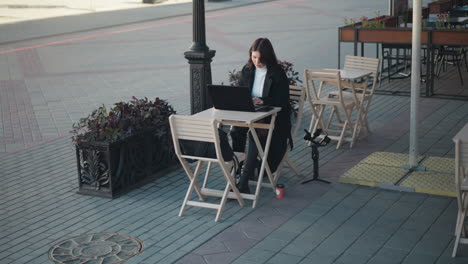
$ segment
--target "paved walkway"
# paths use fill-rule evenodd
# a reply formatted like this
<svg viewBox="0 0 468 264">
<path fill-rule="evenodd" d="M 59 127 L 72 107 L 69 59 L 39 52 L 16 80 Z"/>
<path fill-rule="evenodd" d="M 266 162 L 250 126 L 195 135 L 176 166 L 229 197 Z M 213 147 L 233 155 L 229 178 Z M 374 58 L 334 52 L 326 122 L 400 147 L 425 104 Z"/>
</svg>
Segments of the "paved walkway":
<svg viewBox="0 0 468 264">
<path fill-rule="evenodd" d="M 93 13 L 129 9 L 144 8 L 158 6 L 170 5 L 191 2 L 191 0 L 156 0 L 154 4 L 149 4 L 143 3 L 143 0 L 76 0 L 72 1 L 56 0 L 50 0 L 46 1 L 38 0 L 3 0 L 0 4 L 0 24 L 8 24 L 21 22 L 25 21 L 43 19 L 57 17 L 71 16 L 89 14 Z"/>
<path fill-rule="evenodd" d="M 282 200 L 272 199 L 260 209 L 255 211 L 183 258 L 176 263 L 296 263 L 353 263 L 465 263 L 468 259 L 468 246 L 460 250 L 460 257 L 454 259 L 450 257 L 453 241 L 454 220 L 456 213 L 456 201 L 451 198 L 412 193 L 405 193 L 336 183 L 341 175 L 368 155 L 376 151 L 408 152 L 409 106 L 409 98 L 385 96 L 377 96 L 376 107 L 369 117 L 373 135 L 361 141 L 352 149 L 335 150 L 333 146 L 321 149 L 321 177 L 334 183 L 331 191 L 326 192 L 330 187 L 322 184 L 310 183 L 303 185 L 296 185 L 300 180 L 289 171 L 285 176 L 286 186 L 293 186 L 292 190 L 287 188 L 287 197 Z M 421 154 L 445 157 L 453 157 L 453 144 L 450 139 L 468 120 L 468 102 L 431 99 L 422 99 L 421 104 Z M 308 176 L 312 171 L 307 148 L 300 146 L 292 154 L 293 159 Z"/>
<path fill-rule="evenodd" d="M 177 170 L 158 180 L 115 200 L 76 195 L 76 167 L 73 148 L 67 138 L 56 140 L 44 146 L 35 147 L 0 159 L 1 175 L 1 232 L 0 247 L 2 263 L 47 263 L 47 250 L 54 244 L 66 238 L 88 233 L 113 232 L 136 236 L 143 240 L 145 249 L 142 254 L 132 259 L 127 263 L 231 263 L 279 263 L 285 260 L 292 263 L 392 263 L 466 263 L 468 255 L 467 247 L 460 248 L 461 257 L 453 260 L 449 257 L 456 211 L 454 199 L 417 194 L 409 194 L 337 184 L 338 176 L 373 151 L 407 151 L 408 117 L 408 97 L 377 96 L 373 113 L 369 116 L 373 135 L 357 144 L 355 148 L 336 150 L 333 145 L 321 149 L 321 176 L 335 183 L 331 186 L 313 183 L 297 185 L 302 179 L 286 169 L 282 182 L 286 184 L 287 197 L 278 201 L 270 190 L 264 190 L 259 208 L 239 208 L 236 203 L 229 203 L 220 223 L 215 223 L 213 212 L 202 209 L 189 208 L 185 217 L 176 217 L 188 181 L 182 170 Z M 453 155 L 450 139 L 460 126 L 468 121 L 468 102 L 423 99 L 421 123 L 422 153 L 449 156 Z M 310 176 L 309 149 L 298 139 L 292 156 L 306 177 Z M 438 127 L 449 128 L 446 137 L 442 131 L 436 132 Z M 436 143 L 447 147 L 441 150 Z M 311 115 L 308 110 L 305 121 Z M 216 183 L 222 187 L 222 180 Z"/>
<path fill-rule="evenodd" d="M 75 151 L 67 134 L 71 122 L 102 103 L 109 104 L 118 100 L 128 100 L 130 95 L 169 98 L 179 113 L 188 113 L 186 84 L 180 84 L 181 68 L 187 68 L 184 58 L 167 58 L 163 50 L 170 54 L 188 49 L 176 41 L 182 37 L 171 33 L 187 27 L 186 16 L 163 20 L 165 14 L 175 14 L 184 4 L 161 10 L 153 16 L 165 23 L 185 26 L 147 33 L 142 32 L 131 39 L 112 35 L 105 39 L 89 39 L 83 43 L 63 42 L 53 48 L 45 46 L 39 51 L 32 49 L 0 54 L 0 100 L 2 123 L 0 149 L 4 154 L 0 159 L 0 263 L 50 263 L 47 253 L 51 246 L 71 237 L 86 233 L 113 232 L 136 236 L 144 242 L 144 252 L 127 263 L 133 264 L 176 263 L 402 263 L 468 263 L 468 247 L 460 247 L 460 257 L 453 259 L 448 256 L 452 248 L 455 207 L 454 199 L 418 194 L 410 194 L 338 184 L 338 177 L 365 157 L 375 151 L 408 152 L 409 126 L 409 97 L 376 96 L 369 118 L 373 134 L 369 137 L 359 141 L 353 149 L 344 148 L 336 150 L 333 144 L 321 149 L 321 177 L 334 182 L 330 185 L 311 183 L 300 186 L 300 181 L 311 176 L 310 150 L 298 135 L 292 157 L 304 175 L 300 178 L 286 169 L 281 180 L 286 186 L 286 198 L 276 199 L 271 191 L 264 189 L 258 209 L 239 208 L 236 203 L 229 203 L 220 223 L 214 223 L 214 213 L 210 210 L 189 208 L 184 218 L 177 215 L 188 181 L 182 170 L 178 169 L 159 179 L 115 200 L 77 195 Z M 468 120 L 468 102 L 425 98 L 421 100 L 420 150 L 423 155 L 453 157 L 452 137 Z M 244 42 L 259 34 L 253 31 L 246 37 L 222 35 L 218 32 L 226 25 L 234 25 L 228 16 L 210 25 L 212 43 L 228 48 L 218 55 L 221 61 L 214 70 L 214 79 L 220 81 L 233 64 L 240 65 L 245 61 L 238 56 L 245 53 Z M 327 14 L 327 3 L 298 1 L 272 1 L 275 6 L 282 4 L 288 8 L 268 9 L 268 3 L 248 7 L 259 15 L 271 16 L 296 11 L 295 21 L 310 21 L 310 14 Z M 44 39 L 30 39 L 15 43 L 16 25 L 0 32 L 14 42 L 0 46 L 2 51 L 45 44 L 64 40 L 64 26 L 59 23 L 60 31 L 50 32 L 48 27 L 43 33 L 48 35 L 61 34 Z M 306 65 L 328 67 L 335 65 L 335 60 L 325 60 L 329 55 L 314 55 L 318 62 L 300 60 L 302 53 L 293 58 L 299 70 Z M 321 34 L 337 28 L 324 23 L 320 28 L 298 28 L 296 32 Z M 274 31 L 280 44 L 291 38 L 290 30 L 285 26 Z M 97 30 L 79 33 L 75 38 L 110 32 Z M 73 31 L 83 30 L 90 17 L 83 17 L 83 23 L 77 23 Z M 322 21 L 336 19 L 336 13 L 319 17 Z M 307 46 L 319 51 L 322 46 L 312 41 Z M 159 25 L 151 21 L 137 26 L 154 27 Z M 125 25 L 117 30 L 134 30 L 134 25 Z M 166 61 L 165 67 L 153 64 L 154 60 Z M 289 45 L 279 46 L 278 51 L 291 50 Z M 148 54 L 136 53 L 135 48 L 148 50 Z M 264 31 L 270 28 L 268 24 L 258 24 Z M 213 185 L 222 186 L 222 180 L 213 180 Z M 157 82 L 159 87 L 156 92 L 149 90 Z M 21 26 L 31 29 L 38 25 L 29 24 Z M 227 5 L 247 2 L 234 0 Z M 305 121 L 310 118 L 310 111 L 306 111 Z M 233 8 L 231 13 L 246 10 Z M 60 20 L 72 24 L 76 20 Z M 244 15 L 246 21 L 252 16 Z M 109 19 L 117 16 L 109 14 Z"/>
</svg>

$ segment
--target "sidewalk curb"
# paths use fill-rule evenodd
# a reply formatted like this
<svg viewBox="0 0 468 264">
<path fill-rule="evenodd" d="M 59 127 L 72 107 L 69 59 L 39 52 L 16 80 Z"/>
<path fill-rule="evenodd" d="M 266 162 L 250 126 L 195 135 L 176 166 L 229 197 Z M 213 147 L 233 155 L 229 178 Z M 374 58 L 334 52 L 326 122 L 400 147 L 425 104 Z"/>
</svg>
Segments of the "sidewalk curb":
<svg viewBox="0 0 468 264">
<path fill-rule="evenodd" d="M 192 2 L 170 5 L 140 8 L 117 10 L 93 13 L 33 20 L 9 24 L 0 25 L 0 38 L 4 41 L 0 41 L 0 45 L 6 45 L 24 41 L 29 41 L 38 39 L 86 32 L 90 31 L 135 24 L 191 15 Z M 237 3 L 236 4 L 235 0 L 226 2 L 205 2 L 205 13 L 222 10 L 268 2 L 281 1 L 279 0 L 253 0 Z M 57 28 L 57 25 L 62 25 L 63 29 Z M 141 20 L 142 16 L 148 17 Z M 213 7 L 223 5 L 220 7 Z M 188 9 L 191 11 L 184 11 Z"/>
</svg>

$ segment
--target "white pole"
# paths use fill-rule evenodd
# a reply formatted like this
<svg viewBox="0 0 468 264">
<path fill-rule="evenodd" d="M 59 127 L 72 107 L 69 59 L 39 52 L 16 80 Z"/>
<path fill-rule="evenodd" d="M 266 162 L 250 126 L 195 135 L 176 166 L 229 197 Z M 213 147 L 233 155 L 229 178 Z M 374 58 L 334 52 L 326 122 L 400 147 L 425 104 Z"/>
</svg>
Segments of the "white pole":
<svg viewBox="0 0 468 264">
<path fill-rule="evenodd" d="M 419 165 L 417 159 L 419 155 L 418 150 L 418 108 L 420 93 L 420 77 L 421 45 L 421 34 L 422 30 L 421 23 L 422 20 L 421 15 L 422 11 L 421 0 L 413 0 L 412 36 L 412 63 L 411 86 L 411 94 L 410 117 L 410 136 L 409 159 L 409 168 L 415 168 Z"/>
<path fill-rule="evenodd" d="M 393 0 L 388 0 L 389 5 L 388 10 L 389 8 L 389 15 L 392 16 L 393 16 Z"/>
</svg>

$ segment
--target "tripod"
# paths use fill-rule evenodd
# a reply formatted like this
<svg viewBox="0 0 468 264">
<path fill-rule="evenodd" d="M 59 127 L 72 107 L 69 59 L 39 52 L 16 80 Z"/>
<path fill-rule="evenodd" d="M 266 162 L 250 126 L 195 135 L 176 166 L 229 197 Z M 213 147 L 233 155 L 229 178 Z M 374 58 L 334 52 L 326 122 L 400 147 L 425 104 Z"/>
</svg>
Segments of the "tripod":
<svg viewBox="0 0 468 264">
<path fill-rule="evenodd" d="M 304 140 L 310 141 L 311 145 L 311 155 L 313 162 L 314 167 L 313 172 L 313 178 L 302 182 L 301 184 L 304 184 L 312 181 L 316 181 L 323 182 L 328 184 L 332 183 L 330 182 L 325 180 L 319 179 L 319 164 L 318 162 L 319 158 L 319 154 L 318 147 L 325 146 L 329 143 L 331 139 L 326 136 L 320 141 L 318 142 L 314 140 L 322 133 L 322 129 L 317 129 L 312 136 L 311 133 L 304 129 L 306 135 L 304 136 Z"/>
</svg>

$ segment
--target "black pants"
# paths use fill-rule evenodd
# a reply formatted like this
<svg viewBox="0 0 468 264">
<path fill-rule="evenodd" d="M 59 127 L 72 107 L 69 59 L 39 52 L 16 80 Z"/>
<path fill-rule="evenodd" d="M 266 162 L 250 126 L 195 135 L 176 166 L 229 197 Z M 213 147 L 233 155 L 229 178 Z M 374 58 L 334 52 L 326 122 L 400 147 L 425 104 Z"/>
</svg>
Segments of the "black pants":
<svg viewBox="0 0 468 264">
<path fill-rule="evenodd" d="M 252 135 L 249 132 L 248 141 L 249 139 L 248 148 L 246 154 L 246 158 L 244 164 L 241 175 L 240 176 L 238 186 L 243 189 L 248 187 L 248 183 L 249 179 L 254 179 L 254 174 L 255 168 L 256 168 L 261 165 L 260 164 L 258 160 L 258 154 L 259 152 L 256 145 Z M 260 142 L 263 148 L 265 147 L 266 139 L 266 137 L 259 135 Z"/>
</svg>

